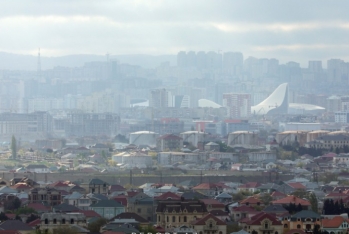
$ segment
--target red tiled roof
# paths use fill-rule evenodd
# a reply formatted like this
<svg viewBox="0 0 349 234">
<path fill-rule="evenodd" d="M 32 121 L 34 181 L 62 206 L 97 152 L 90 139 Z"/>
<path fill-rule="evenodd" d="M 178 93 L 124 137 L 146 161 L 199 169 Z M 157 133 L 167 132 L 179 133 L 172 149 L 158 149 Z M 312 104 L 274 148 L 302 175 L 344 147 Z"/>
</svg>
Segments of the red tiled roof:
<svg viewBox="0 0 349 234">
<path fill-rule="evenodd" d="M 116 201 L 118 202 L 124 206 L 125 207 L 127 207 L 127 196 L 123 195 L 118 195 L 120 196 L 117 196 L 111 199 Z"/>
<path fill-rule="evenodd" d="M 110 185 L 109 188 L 110 192 L 121 191 L 125 191 L 126 190 L 123 186 L 116 184 L 114 185 Z"/>
<path fill-rule="evenodd" d="M 258 214 L 250 218 L 252 219 L 248 222 L 245 222 L 249 225 L 261 225 L 261 222 L 265 219 L 269 219 L 272 223 L 272 225 L 282 225 L 282 223 L 274 216 L 270 214 L 263 212 L 262 212 Z"/>
<path fill-rule="evenodd" d="M 131 198 L 132 197 L 133 197 L 139 193 L 141 192 L 135 191 L 127 191 L 127 197 Z"/>
<path fill-rule="evenodd" d="M 213 199 L 200 199 L 200 201 L 202 201 L 206 206 L 209 205 L 210 205 L 215 208 L 224 207 L 225 207 L 225 205 L 217 200 Z"/>
<path fill-rule="evenodd" d="M 292 203 L 298 205 L 296 204 L 301 204 L 303 206 L 310 206 L 310 202 L 306 200 L 299 198 L 293 195 L 290 195 L 286 197 L 275 201 L 270 202 L 273 204 L 287 204 Z"/>
<path fill-rule="evenodd" d="M 286 197 L 287 195 L 283 193 L 278 191 L 274 191 L 271 195 L 271 197 L 283 197 L 281 196 Z"/>
<path fill-rule="evenodd" d="M 325 228 L 337 228 L 345 221 L 349 222 L 349 220 L 344 219 L 342 216 L 335 216 L 334 218 L 330 219 L 323 219 L 322 222 L 322 226 Z"/>
<path fill-rule="evenodd" d="M 250 204 L 259 204 L 257 203 L 262 204 L 264 203 L 260 200 L 252 196 L 249 197 L 239 202 L 241 204 L 247 204 L 245 205 Z"/>
<path fill-rule="evenodd" d="M 213 183 L 203 183 L 198 185 L 192 188 L 195 190 L 209 190 L 218 188 L 222 189 L 223 188 L 229 188 L 229 187 L 223 184 Z"/>
<path fill-rule="evenodd" d="M 34 227 L 41 224 L 41 220 L 39 218 L 37 219 L 32 221 L 28 223 L 29 226 Z"/>
<path fill-rule="evenodd" d="M 13 189 L 17 189 L 16 190 L 20 189 L 24 190 L 32 188 L 30 187 L 24 183 L 18 183 L 10 187 Z"/>
<path fill-rule="evenodd" d="M 176 200 L 180 200 L 181 198 L 180 196 L 172 192 L 167 192 L 159 196 L 155 197 L 155 200 L 169 200 L 167 199 Z"/>
<path fill-rule="evenodd" d="M 302 184 L 298 182 L 290 182 L 292 183 L 288 183 L 288 185 L 295 189 L 306 189 L 306 187 Z"/>
<path fill-rule="evenodd" d="M 26 206 L 29 208 L 31 208 L 37 211 L 40 211 L 45 212 L 50 211 L 50 209 L 42 204 L 40 203 L 30 203 Z"/>
<path fill-rule="evenodd" d="M 224 222 L 213 215 L 209 213 L 210 214 L 208 214 L 202 218 L 198 220 L 196 220 L 191 224 L 196 225 L 205 225 L 207 220 L 210 219 L 211 219 L 215 220 L 217 225 L 226 225 L 225 222 Z"/>
</svg>

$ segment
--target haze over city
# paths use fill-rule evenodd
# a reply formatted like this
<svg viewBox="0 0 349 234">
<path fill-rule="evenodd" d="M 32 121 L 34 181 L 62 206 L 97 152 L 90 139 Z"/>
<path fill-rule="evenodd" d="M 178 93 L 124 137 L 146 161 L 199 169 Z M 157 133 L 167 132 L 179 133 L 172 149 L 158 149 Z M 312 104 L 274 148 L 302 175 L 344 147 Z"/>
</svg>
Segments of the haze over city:
<svg viewBox="0 0 349 234">
<path fill-rule="evenodd" d="M 146 0 L 94 1 L 90 0 L 30 1 L 0 1 L 0 234 L 144 234 L 347 234 L 349 222 L 349 28 L 348 1 L 252 0 L 248 1 Z"/>
</svg>

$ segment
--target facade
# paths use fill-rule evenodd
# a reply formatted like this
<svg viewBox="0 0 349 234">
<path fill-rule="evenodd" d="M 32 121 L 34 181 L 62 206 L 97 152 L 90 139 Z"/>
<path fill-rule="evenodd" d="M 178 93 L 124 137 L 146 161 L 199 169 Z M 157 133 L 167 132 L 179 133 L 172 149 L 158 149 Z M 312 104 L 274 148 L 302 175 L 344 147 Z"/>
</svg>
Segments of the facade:
<svg viewBox="0 0 349 234">
<path fill-rule="evenodd" d="M 130 212 L 135 213 L 140 216 L 146 220 L 151 221 L 155 221 L 154 212 L 156 208 L 155 205 L 154 198 L 151 197 L 143 193 L 138 193 L 138 194 L 128 199 L 127 204 L 127 212 Z"/>
<path fill-rule="evenodd" d="M 226 223 L 211 214 L 207 214 L 207 215 L 200 219 L 192 223 L 194 230 L 195 228 L 196 233 L 201 234 L 207 234 L 211 233 L 218 234 L 226 234 L 227 232 L 227 227 Z"/>
<path fill-rule="evenodd" d="M 163 228 L 168 229 L 175 228 L 179 227 L 183 225 L 190 225 L 194 220 L 194 222 L 198 219 L 202 218 L 208 214 L 208 212 L 204 203 L 200 201 L 195 200 L 179 201 L 174 201 L 168 200 L 166 201 L 159 201 L 156 211 L 157 218 L 156 221 L 157 225 Z"/>
<path fill-rule="evenodd" d="M 183 142 L 182 138 L 173 134 L 167 134 L 163 136 L 162 136 L 157 139 L 157 149 L 161 151 L 168 150 L 170 151 L 175 150 L 180 150 L 183 146 Z"/>
<path fill-rule="evenodd" d="M 284 217 L 282 222 L 285 230 L 290 230 L 294 229 L 303 230 L 306 232 L 310 232 L 314 229 L 315 225 L 317 225 L 321 226 L 321 216 L 318 214 L 312 211 L 308 210 L 303 210 L 293 215 L 288 217 Z"/>
<path fill-rule="evenodd" d="M 27 166 L 26 169 L 28 171 L 34 173 L 48 173 L 50 172 L 49 168 L 45 165 L 37 165 L 31 164 Z"/>
<path fill-rule="evenodd" d="M 110 219 L 121 213 L 125 212 L 125 207 L 121 205 L 121 204 L 114 200 L 101 200 L 94 204 L 92 204 L 89 206 L 89 210 L 92 210 L 99 214 L 101 216 L 107 219 Z"/>
<path fill-rule="evenodd" d="M 250 218 L 247 222 L 243 223 L 243 229 L 249 233 L 260 234 L 270 233 L 271 234 L 279 234 L 283 233 L 283 226 L 281 222 L 274 216 L 270 214 L 263 212 L 262 212 Z"/>
<path fill-rule="evenodd" d="M 51 206 L 55 206 L 59 204 L 61 204 L 62 201 L 61 192 L 55 189 L 51 188 L 33 188 L 35 189 L 31 189 L 28 195 L 28 201 L 31 203 L 40 203 L 45 204 Z"/>
<path fill-rule="evenodd" d="M 175 163 L 182 162 L 200 163 L 204 162 L 199 153 L 193 153 L 175 152 L 162 152 L 158 153 L 158 163 L 162 165 L 171 165 Z"/>
<path fill-rule="evenodd" d="M 246 118 L 250 116 L 251 114 L 251 95 L 249 94 L 229 93 L 226 93 L 224 94 L 223 95 L 223 106 L 227 108 L 228 109 L 229 117 L 232 118 Z"/>
<path fill-rule="evenodd" d="M 276 153 L 274 152 L 249 152 L 248 155 L 249 161 L 254 162 L 258 162 L 266 160 L 276 160 Z"/>
<path fill-rule="evenodd" d="M 341 123 L 345 124 L 349 123 L 349 112 L 347 111 L 339 111 L 334 113 L 335 117 L 335 122 L 337 123 Z"/>
<path fill-rule="evenodd" d="M 40 230 L 48 230 L 52 231 L 57 228 L 68 227 L 72 227 L 73 225 L 77 225 L 81 227 L 87 228 L 87 224 L 85 215 L 81 213 L 43 213 L 41 216 Z"/>
</svg>

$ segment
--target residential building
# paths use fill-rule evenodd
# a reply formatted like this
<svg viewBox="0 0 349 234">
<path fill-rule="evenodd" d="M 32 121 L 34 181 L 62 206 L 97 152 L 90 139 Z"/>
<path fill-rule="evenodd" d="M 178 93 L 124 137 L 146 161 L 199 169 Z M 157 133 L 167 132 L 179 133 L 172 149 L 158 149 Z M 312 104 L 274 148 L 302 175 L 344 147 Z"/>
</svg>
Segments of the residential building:
<svg viewBox="0 0 349 234">
<path fill-rule="evenodd" d="M 107 219 L 110 219 L 121 213 L 125 212 L 125 207 L 121 205 L 121 204 L 114 200 L 102 200 L 98 202 L 89 206 L 89 210 L 92 210 L 99 214 L 101 216 Z"/>
<path fill-rule="evenodd" d="M 31 203 L 40 203 L 45 204 L 49 206 L 54 206 L 60 204 L 62 201 L 61 191 L 51 188 L 34 188 L 32 189 L 31 189 L 28 195 L 28 201 Z"/>
<path fill-rule="evenodd" d="M 193 227 L 193 229 L 197 232 L 195 233 L 204 234 L 209 233 L 226 234 L 227 232 L 227 227 L 226 223 L 215 216 L 211 214 L 208 214 L 203 217 L 197 220 L 192 223 Z"/>
<path fill-rule="evenodd" d="M 283 227 L 286 230 L 294 229 L 303 230 L 306 232 L 310 232 L 314 229 L 315 225 L 317 225 L 321 226 L 321 216 L 317 213 L 314 212 L 310 210 L 303 210 L 293 215 L 286 217 L 284 217 L 282 221 Z"/>
<path fill-rule="evenodd" d="M 251 114 L 251 96 L 252 95 L 248 94 L 226 93 L 224 94 L 223 95 L 223 106 L 227 108 L 228 109 L 229 117 L 232 118 L 246 118 L 250 116 Z"/>
<path fill-rule="evenodd" d="M 161 151 L 173 151 L 182 149 L 183 145 L 183 139 L 180 137 L 173 134 L 167 134 L 162 136 L 157 139 L 157 149 Z"/>
<path fill-rule="evenodd" d="M 58 228 L 67 227 L 74 227 L 75 225 L 79 226 L 83 228 L 87 228 L 87 224 L 85 215 L 81 213 L 43 213 L 41 216 L 41 222 L 39 226 L 39 227 L 41 231 L 48 230 L 52 232 L 54 232 L 53 230 Z"/>
<path fill-rule="evenodd" d="M 145 219 L 149 221 L 154 221 L 154 212 L 156 208 L 154 198 L 151 197 L 142 192 L 141 192 L 129 198 L 127 202 L 127 212 L 132 212 L 137 214 Z"/>
<path fill-rule="evenodd" d="M 253 216 L 248 220 L 246 220 L 242 224 L 240 220 L 240 225 L 243 225 L 243 229 L 249 233 L 260 234 L 270 233 L 279 234 L 283 233 L 283 226 L 281 222 L 273 215 L 264 212 L 260 212 L 260 213 Z"/>
<path fill-rule="evenodd" d="M 323 232 L 332 233 L 346 233 L 348 229 L 349 225 L 349 219 L 348 221 L 347 217 L 339 216 L 339 215 L 332 218 L 328 218 L 322 219 L 321 224 L 321 229 Z"/>
<path fill-rule="evenodd" d="M 50 172 L 49 168 L 45 165 L 39 164 L 35 165 L 37 164 L 31 164 L 27 166 L 26 169 L 28 172 L 37 173 L 48 173 Z"/>
</svg>

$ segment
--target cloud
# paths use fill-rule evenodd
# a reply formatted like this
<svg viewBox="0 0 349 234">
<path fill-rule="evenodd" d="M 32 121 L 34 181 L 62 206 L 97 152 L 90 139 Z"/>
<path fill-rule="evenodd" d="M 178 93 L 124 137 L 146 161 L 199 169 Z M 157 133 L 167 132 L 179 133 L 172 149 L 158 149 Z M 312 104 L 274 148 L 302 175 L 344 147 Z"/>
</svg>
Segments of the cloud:
<svg viewBox="0 0 349 234">
<path fill-rule="evenodd" d="M 275 57 L 280 56 L 287 60 L 306 60 L 316 55 L 323 59 L 330 57 L 342 56 L 349 53 L 349 49 L 346 43 L 349 33 L 349 16 L 347 12 L 349 1 L 339 0 L 334 5 L 331 1 L 317 0 L 302 1 L 298 0 L 263 0 L 234 1 L 224 0 L 209 1 L 193 0 L 122 0 L 118 1 L 106 0 L 101 1 L 83 0 L 65 0 L 55 1 L 51 0 L 43 1 L 39 0 L 25 1 L 1 1 L 0 6 L 0 51 L 35 54 L 38 47 L 42 47 L 42 54 L 51 56 L 82 53 L 87 54 L 130 54 L 149 53 L 153 55 L 175 53 L 179 50 L 205 50 L 240 51 L 246 54 L 267 57 Z"/>
</svg>

